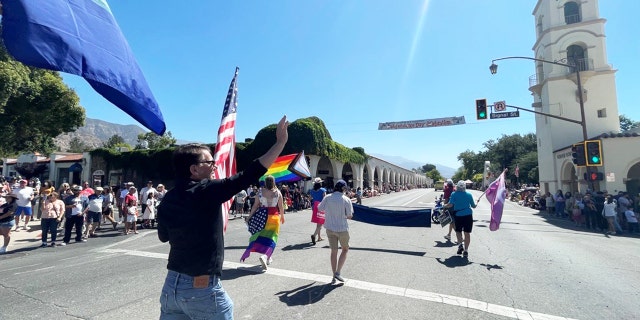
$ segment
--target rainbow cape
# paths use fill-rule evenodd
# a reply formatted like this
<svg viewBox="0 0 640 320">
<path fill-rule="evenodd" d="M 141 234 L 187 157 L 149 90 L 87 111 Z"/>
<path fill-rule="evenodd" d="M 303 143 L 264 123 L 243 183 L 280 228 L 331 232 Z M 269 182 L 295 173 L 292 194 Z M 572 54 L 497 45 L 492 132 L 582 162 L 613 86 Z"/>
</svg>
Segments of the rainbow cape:
<svg viewBox="0 0 640 320">
<path fill-rule="evenodd" d="M 272 175 L 275 179 L 276 184 L 290 182 L 294 182 L 299 180 L 312 178 L 303 150 L 302 152 L 295 154 L 284 155 L 277 158 L 273 164 L 269 167 L 267 172 L 260 178 L 260 182 L 264 182 L 267 175 Z"/>
</svg>

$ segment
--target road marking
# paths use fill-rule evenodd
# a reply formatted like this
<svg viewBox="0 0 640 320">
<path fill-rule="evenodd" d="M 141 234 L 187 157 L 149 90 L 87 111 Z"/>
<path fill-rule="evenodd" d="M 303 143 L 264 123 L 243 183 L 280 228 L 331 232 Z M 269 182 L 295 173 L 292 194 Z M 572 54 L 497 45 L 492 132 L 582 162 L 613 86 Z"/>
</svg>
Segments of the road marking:
<svg viewBox="0 0 640 320">
<path fill-rule="evenodd" d="M 363 281 L 350 279 L 346 279 L 344 286 L 362 290 L 410 298 L 420 300 L 439 303 L 472 309 L 492 314 L 516 319 L 539 320 L 574 320 L 571 318 L 557 316 L 504 306 L 471 299 L 436 293 L 400 287 L 385 285 Z M 332 281 L 332 277 L 326 275 L 322 275 L 275 268 L 270 267 L 264 272 L 259 272 L 272 275 L 298 279 L 329 283 Z M 100 252 L 111 253 L 119 253 L 129 255 L 144 257 L 164 259 L 168 259 L 168 254 L 122 249 L 105 249 Z M 224 261 L 223 267 L 229 269 L 238 269 L 251 272 L 256 272 L 255 265 Z"/>
<path fill-rule="evenodd" d="M 36 272 L 45 270 L 54 268 L 54 266 L 48 266 L 50 267 L 38 268 L 40 269 L 29 270 L 27 271 L 14 273 L 14 275 L 26 274 L 27 273 Z"/>
</svg>

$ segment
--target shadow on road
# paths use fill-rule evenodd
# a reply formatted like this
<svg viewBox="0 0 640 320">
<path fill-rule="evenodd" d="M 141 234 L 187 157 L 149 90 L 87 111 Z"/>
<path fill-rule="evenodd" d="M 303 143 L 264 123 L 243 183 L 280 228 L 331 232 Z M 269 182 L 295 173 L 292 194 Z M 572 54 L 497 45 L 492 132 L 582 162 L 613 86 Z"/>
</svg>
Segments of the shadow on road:
<svg viewBox="0 0 640 320">
<path fill-rule="evenodd" d="M 297 250 L 306 249 L 314 246 L 313 244 L 309 242 L 310 243 L 304 243 L 292 245 L 290 245 L 285 246 L 280 250 L 284 251 Z"/>
<path fill-rule="evenodd" d="M 309 305 L 320 301 L 328 294 L 336 288 L 343 286 L 343 283 L 317 284 L 315 282 L 287 291 L 281 291 L 276 293 L 281 301 L 289 306 Z"/>
<path fill-rule="evenodd" d="M 263 273 L 265 273 L 260 265 L 257 265 L 253 267 L 245 267 L 234 269 L 225 269 L 220 279 L 224 281 L 236 279 L 245 276 L 253 275 Z"/>
<path fill-rule="evenodd" d="M 496 264 L 492 265 L 481 263 L 483 264 L 479 264 L 482 266 L 487 268 L 487 270 L 495 269 L 502 270 L 503 268 L 503 267 Z"/>
<path fill-rule="evenodd" d="M 444 265 L 449 268 L 462 267 L 473 264 L 467 258 L 463 258 L 462 256 L 455 255 L 450 257 L 443 260 L 440 258 L 436 258 L 437 262 Z"/>
<path fill-rule="evenodd" d="M 425 252 L 407 251 L 397 250 L 385 249 L 371 248 L 367 248 L 349 247 L 349 250 L 373 251 L 377 252 L 381 252 L 399 254 L 409 255 L 416 256 L 423 256 L 427 253 Z"/>
<path fill-rule="evenodd" d="M 448 241 L 434 241 L 437 243 L 433 246 L 436 247 L 442 248 L 445 247 L 454 247 L 455 245 L 452 241 L 446 240 Z"/>
</svg>

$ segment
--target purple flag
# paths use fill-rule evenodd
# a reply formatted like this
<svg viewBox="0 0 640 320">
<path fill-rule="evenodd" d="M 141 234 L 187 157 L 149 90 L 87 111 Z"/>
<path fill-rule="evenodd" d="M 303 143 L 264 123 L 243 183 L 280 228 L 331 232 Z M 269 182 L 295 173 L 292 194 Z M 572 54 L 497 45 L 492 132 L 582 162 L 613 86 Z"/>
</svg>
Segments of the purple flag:
<svg viewBox="0 0 640 320">
<path fill-rule="evenodd" d="M 505 199 L 506 199 L 507 192 L 505 186 L 505 172 L 503 171 L 501 175 L 489 186 L 486 192 L 486 197 L 489 201 L 491 205 L 491 211 L 490 230 L 494 231 L 498 230 L 501 221 Z"/>
</svg>

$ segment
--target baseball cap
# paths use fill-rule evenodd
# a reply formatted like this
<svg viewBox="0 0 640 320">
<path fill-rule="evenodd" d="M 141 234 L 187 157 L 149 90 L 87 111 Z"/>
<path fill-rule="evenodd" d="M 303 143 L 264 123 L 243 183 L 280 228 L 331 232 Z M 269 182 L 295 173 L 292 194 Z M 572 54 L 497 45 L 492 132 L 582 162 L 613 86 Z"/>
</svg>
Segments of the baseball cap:
<svg viewBox="0 0 640 320">
<path fill-rule="evenodd" d="M 98 191 L 102 191 L 105 190 L 101 187 L 96 187 L 95 190 Z"/>
<path fill-rule="evenodd" d="M 335 190 L 342 190 L 342 188 L 343 188 L 347 185 L 345 181 L 341 179 L 337 181 L 334 187 Z"/>
<path fill-rule="evenodd" d="M 72 190 L 75 191 L 82 191 L 83 188 L 81 186 L 77 185 L 75 186 L 74 186 Z"/>
<path fill-rule="evenodd" d="M 18 182 L 22 183 L 26 183 L 24 184 L 28 183 L 28 181 L 24 179 L 23 179 Z"/>
</svg>

